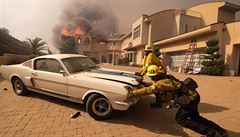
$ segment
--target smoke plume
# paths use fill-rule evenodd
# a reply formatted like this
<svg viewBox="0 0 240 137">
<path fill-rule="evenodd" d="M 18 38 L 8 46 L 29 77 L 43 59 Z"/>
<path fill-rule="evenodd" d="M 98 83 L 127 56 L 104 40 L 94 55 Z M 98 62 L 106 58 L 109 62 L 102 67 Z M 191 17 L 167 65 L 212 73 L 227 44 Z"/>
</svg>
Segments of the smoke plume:
<svg viewBox="0 0 240 137">
<path fill-rule="evenodd" d="M 55 47 L 57 48 L 61 47 L 61 35 L 62 33 L 75 34 L 77 33 L 86 34 L 93 36 L 105 35 L 110 33 L 114 33 L 118 31 L 117 28 L 117 21 L 113 12 L 106 3 L 104 3 L 101 1 L 71 1 L 70 3 L 66 4 L 66 5 L 60 17 L 60 23 L 54 27 L 53 32 L 53 38 Z"/>
</svg>

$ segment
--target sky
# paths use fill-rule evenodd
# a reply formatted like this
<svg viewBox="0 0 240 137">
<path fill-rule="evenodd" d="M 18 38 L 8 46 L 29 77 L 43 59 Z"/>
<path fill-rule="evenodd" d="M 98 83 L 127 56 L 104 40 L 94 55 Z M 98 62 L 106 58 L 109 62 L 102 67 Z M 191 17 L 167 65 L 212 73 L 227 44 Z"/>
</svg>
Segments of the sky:
<svg viewBox="0 0 240 137">
<path fill-rule="evenodd" d="M 53 51 L 57 51 L 53 47 L 52 34 L 53 27 L 60 23 L 60 17 L 66 5 L 70 3 L 73 0 L 0 0 L 0 28 L 5 27 L 10 31 L 10 35 L 20 40 L 24 40 L 27 38 L 32 38 L 39 37 L 48 43 L 48 45 Z M 240 0 L 87 0 L 93 3 L 98 3 L 105 4 L 106 8 L 110 8 L 117 20 L 118 24 L 118 30 L 116 33 L 122 34 L 129 31 L 133 22 L 139 18 L 143 14 L 150 15 L 161 10 L 181 8 L 181 9 L 185 9 L 202 3 L 218 1 L 226 1 L 235 4 L 240 5 Z M 82 2 L 86 2 L 86 0 L 78 0 L 78 1 Z"/>
</svg>

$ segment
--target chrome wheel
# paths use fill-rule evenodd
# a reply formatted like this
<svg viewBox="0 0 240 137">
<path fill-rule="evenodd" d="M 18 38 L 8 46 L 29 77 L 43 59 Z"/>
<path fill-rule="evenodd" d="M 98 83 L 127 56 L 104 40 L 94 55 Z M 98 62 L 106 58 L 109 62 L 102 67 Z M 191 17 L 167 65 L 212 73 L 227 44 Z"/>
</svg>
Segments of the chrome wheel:
<svg viewBox="0 0 240 137">
<path fill-rule="evenodd" d="M 19 79 L 18 79 L 14 81 L 14 86 L 15 92 L 19 94 L 23 92 L 24 89 L 23 84 Z"/>
<path fill-rule="evenodd" d="M 25 95 L 27 92 L 27 90 L 25 86 L 22 81 L 18 78 L 14 78 L 12 81 L 12 85 L 15 93 L 18 95 Z"/>
<path fill-rule="evenodd" d="M 92 109 L 94 113 L 100 116 L 103 116 L 107 114 L 111 111 L 111 107 L 109 101 L 105 98 L 99 98 L 95 100 L 92 105 Z"/>
<path fill-rule="evenodd" d="M 99 94 L 92 94 L 88 99 L 86 103 L 86 109 L 90 116 L 96 120 L 103 120 L 107 118 L 112 114 L 113 110 L 112 106 L 111 105 L 111 104 L 108 99 L 103 96 Z"/>
</svg>

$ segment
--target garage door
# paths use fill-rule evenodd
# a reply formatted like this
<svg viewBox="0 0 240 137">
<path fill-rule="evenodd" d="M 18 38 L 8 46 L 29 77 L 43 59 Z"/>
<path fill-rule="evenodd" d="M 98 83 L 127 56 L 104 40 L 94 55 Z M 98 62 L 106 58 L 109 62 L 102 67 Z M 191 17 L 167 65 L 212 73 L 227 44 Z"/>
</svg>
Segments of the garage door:
<svg viewBox="0 0 240 137">
<path fill-rule="evenodd" d="M 176 55 L 170 55 L 171 59 L 171 63 L 170 68 L 173 69 L 177 69 L 183 65 L 184 61 L 184 60 L 186 56 L 185 54 L 176 54 L 178 55 L 174 54 Z M 201 55 L 203 54 L 196 54 L 194 55 L 194 59 L 193 61 L 195 62 L 194 66 L 196 67 L 200 67 L 201 61 L 203 56 Z M 188 58 L 188 62 L 189 61 L 190 55 Z"/>
</svg>

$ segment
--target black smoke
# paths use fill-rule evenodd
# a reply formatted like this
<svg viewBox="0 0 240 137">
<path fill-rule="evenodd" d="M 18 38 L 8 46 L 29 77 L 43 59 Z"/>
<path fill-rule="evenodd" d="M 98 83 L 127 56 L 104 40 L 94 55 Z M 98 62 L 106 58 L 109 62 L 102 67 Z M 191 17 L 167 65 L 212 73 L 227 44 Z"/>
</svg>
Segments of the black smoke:
<svg viewBox="0 0 240 137">
<path fill-rule="evenodd" d="M 69 30 L 74 30 L 78 25 L 82 30 L 83 32 L 90 35 L 94 37 L 104 36 L 110 33 L 114 33 L 118 31 L 118 26 L 116 18 L 113 12 L 107 3 L 105 3 L 99 0 L 89 1 L 83 1 L 85 0 L 77 1 L 76 0 L 70 2 L 66 4 L 65 8 L 64 8 L 60 17 L 60 23 L 55 26 L 53 30 L 53 38 L 55 47 L 59 48 L 61 45 L 61 30 L 62 28 L 66 28 Z"/>
</svg>

